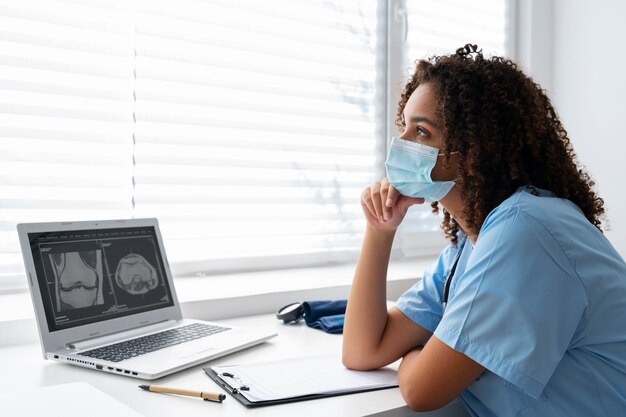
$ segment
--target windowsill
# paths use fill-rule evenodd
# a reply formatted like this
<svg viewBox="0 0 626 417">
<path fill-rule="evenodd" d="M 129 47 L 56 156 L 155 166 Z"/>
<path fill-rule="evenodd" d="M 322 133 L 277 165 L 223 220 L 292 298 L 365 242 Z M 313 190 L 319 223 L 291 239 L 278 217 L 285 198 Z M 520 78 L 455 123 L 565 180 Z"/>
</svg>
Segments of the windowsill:
<svg viewBox="0 0 626 417">
<path fill-rule="evenodd" d="M 347 298 L 352 281 L 355 267 L 353 263 L 333 266 L 251 272 L 199 277 L 176 278 L 176 291 L 185 317 L 210 320 L 272 312 L 284 305 L 292 302 L 316 299 L 340 299 Z M 32 331 L 23 332 L 17 338 L 20 343 L 31 341 L 34 330 L 34 312 L 29 292 L 25 291 L 17 293 L 0 294 L 0 333 L 12 339 L 12 330 L 18 327 L 30 326 Z M 390 264 L 388 273 L 387 298 L 394 300 L 420 278 L 423 271 L 431 265 L 433 258 L 422 258 L 408 260 L 394 261 Z M 6 341 L 0 341 L 0 345 L 7 344 Z"/>
<path fill-rule="evenodd" d="M 197 278 L 193 277 L 180 278 L 176 282 L 177 295 L 181 303 L 203 300 L 210 300 L 299 291 L 305 291 L 314 289 L 351 286 L 355 269 L 355 264 L 344 264 L 340 265 L 278 270 L 270 270 L 210 276 Z M 395 281 L 409 279 L 416 280 L 432 262 L 432 258 L 397 261 L 393 261 L 390 265 L 388 273 L 388 281 Z"/>
</svg>

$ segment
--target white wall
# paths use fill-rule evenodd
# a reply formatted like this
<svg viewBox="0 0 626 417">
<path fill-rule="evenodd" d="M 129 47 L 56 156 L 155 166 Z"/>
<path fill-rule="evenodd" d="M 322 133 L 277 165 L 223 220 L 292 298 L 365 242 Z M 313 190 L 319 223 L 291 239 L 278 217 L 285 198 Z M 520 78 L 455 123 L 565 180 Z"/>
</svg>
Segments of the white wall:
<svg viewBox="0 0 626 417">
<path fill-rule="evenodd" d="M 552 100 L 568 132 L 580 160 L 587 168 L 595 179 L 600 196 L 604 198 L 611 229 L 606 235 L 624 258 L 626 257 L 626 155 L 626 4 L 623 0 L 553 0 L 553 45 Z"/>
<path fill-rule="evenodd" d="M 518 41 L 515 54 L 525 70 L 547 90 L 572 142 L 580 161 L 596 181 L 596 189 L 604 200 L 611 229 L 605 233 L 624 259 L 626 256 L 626 159 L 626 1 L 619 0 L 517 0 L 518 14 Z"/>
</svg>

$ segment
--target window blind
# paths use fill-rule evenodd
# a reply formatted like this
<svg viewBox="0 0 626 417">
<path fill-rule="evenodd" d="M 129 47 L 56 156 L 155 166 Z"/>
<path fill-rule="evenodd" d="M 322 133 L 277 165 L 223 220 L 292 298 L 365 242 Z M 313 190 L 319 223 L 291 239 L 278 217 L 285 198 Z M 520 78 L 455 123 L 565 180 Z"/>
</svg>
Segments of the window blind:
<svg viewBox="0 0 626 417">
<path fill-rule="evenodd" d="M 135 209 L 135 215 L 159 217 L 170 257 L 175 260 L 175 273 L 201 271 L 294 266 L 355 259 L 360 246 L 364 224 L 359 201 L 360 192 L 377 174 L 375 147 L 380 140 L 375 131 L 383 126 L 375 84 L 381 69 L 377 67 L 377 1 L 354 0 L 341 2 L 305 1 L 152 1 L 139 1 L 136 41 L 137 66 Z"/>
<path fill-rule="evenodd" d="M 238 270 L 289 267 L 356 260 L 365 225 L 359 202 L 361 189 L 384 175 L 385 145 L 398 96 L 388 95 L 391 78 L 408 73 L 408 62 L 440 49 L 449 50 L 467 42 L 471 22 L 497 47 L 504 17 L 495 11 L 506 0 L 472 3 L 357 0 L 275 0 L 267 3 L 250 0 L 20 0 L 0 0 L 0 285 L 25 282 L 15 225 L 20 222 L 145 217 L 159 217 L 171 266 L 176 276 Z M 443 242 L 438 223 L 427 207 L 412 209 L 395 244 L 405 256 L 436 253 Z M 388 10 L 397 3 L 408 10 L 408 37 L 403 41 Z"/>
<path fill-rule="evenodd" d="M 401 57 L 401 67 L 404 83 L 414 71 L 416 60 L 426 58 L 435 54 L 449 54 L 468 43 L 476 44 L 483 49 L 484 55 L 506 55 L 510 52 L 506 46 L 511 44 L 510 0 L 479 0 L 470 2 L 459 0 L 426 0 L 412 1 L 408 0 L 406 4 L 407 25 L 406 32 L 406 40 Z M 442 234 L 433 227 L 433 219 L 441 220 L 432 214 L 429 203 L 421 207 L 410 209 L 402 225 L 398 246 L 405 256 L 414 256 L 418 254 L 431 253 L 435 249 L 442 247 L 445 243 L 441 238 Z"/>
<path fill-rule="evenodd" d="M 122 1 L 115 2 L 107 0 L 77 3 L 49 0 L 41 1 L 29 0 L 11 1 L 1 0 L 0 5 L 0 284 L 24 283 L 23 263 L 15 227 L 20 222 L 73 220 L 130 217 L 132 213 L 132 110 L 133 72 L 132 23 Z"/>
<path fill-rule="evenodd" d="M 506 45 L 510 42 L 509 37 L 511 24 L 508 19 L 511 0 L 477 0 L 469 2 L 458 0 L 421 0 L 407 2 L 408 12 L 408 27 L 407 44 L 408 52 L 405 56 L 409 67 L 418 59 L 438 53 L 450 53 L 468 43 L 476 44 L 482 49 L 484 55 L 507 55 Z"/>
</svg>

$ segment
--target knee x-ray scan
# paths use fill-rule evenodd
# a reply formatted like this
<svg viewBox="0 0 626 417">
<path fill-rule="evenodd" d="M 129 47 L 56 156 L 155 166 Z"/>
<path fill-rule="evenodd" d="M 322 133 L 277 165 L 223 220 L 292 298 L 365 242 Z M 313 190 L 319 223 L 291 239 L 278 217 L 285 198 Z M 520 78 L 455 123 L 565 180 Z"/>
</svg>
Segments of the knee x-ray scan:
<svg viewBox="0 0 626 417">
<path fill-rule="evenodd" d="M 55 284 L 57 296 L 56 303 L 56 310 L 60 312 L 68 310 L 93 306 L 104 303 L 102 291 L 102 268 L 101 251 L 97 250 L 88 251 L 57 253 L 48 254 L 52 262 L 55 279 Z"/>
<path fill-rule="evenodd" d="M 118 264 L 115 277 L 117 285 L 129 294 L 144 294 L 157 287 L 158 283 L 158 277 L 155 269 L 143 256 L 136 254 L 129 254 L 122 258 Z"/>
<path fill-rule="evenodd" d="M 172 305 L 172 299 L 165 279 L 162 259 L 154 235 L 153 229 L 143 228 L 134 230 L 112 231 L 103 230 L 96 232 L 46 234 L 37 241 L 37 248 L 40 254 L 42 273 L 46 278 L 40 285 L 45 298 L 45 308 L 51 312 L 50 329 L 62 329 L 82 324 Z"/>
</svg>

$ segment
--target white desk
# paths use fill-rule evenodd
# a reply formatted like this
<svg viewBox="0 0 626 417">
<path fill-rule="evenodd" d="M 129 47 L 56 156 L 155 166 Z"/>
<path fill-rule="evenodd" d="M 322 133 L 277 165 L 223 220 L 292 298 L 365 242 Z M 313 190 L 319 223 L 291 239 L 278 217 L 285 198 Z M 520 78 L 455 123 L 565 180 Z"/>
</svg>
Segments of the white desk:
<svg viewBox="0 0 626 417">
<path fill-rule="evenodd" d="M 147 417 L 172 416 L 270 416 L 274 417 L 287 416 L 363 416 L 372 414 L 397 417 L 408 415 L 440 417 L 468 416 L 458 400 L 435 412 L 425 413 L 413 413 L 406 406 L 398 389 L 391 389 L 253 409 L 248 409 L 230 396 L 221 404 L 202 401 L 195 398 L 164 395 L 146 392 L 139 389 L 138 385 L 146 382 L 137 379 L 104 373 L 51 361 L 44 361 L 38 344 L 27 344 L 0 348 L 0 393 L 18 389 L 22 391 L 38 387 L 80 381 L 87 382 Z M 275 327 L 279 335 L 267 343 L 212 361 L 211 364 L 241 364 L 318 354 L 337 353 L 341 351 L 341 336 L 328 334 L 306 327 L 303 322 L 296 325 L 284 325 L 270 314 L 220 321 L 234 325 L 252 327 L 256 326 Z M 149 383 L 190 389 L 223 392 L 216 384 L 207 377 L 201 367 L 197 366 Z M 45 410 L 33 410 L 32 415 L 45 415 Z M 3 407 L 0 403 L 0 415 Z"/>
</svg>

